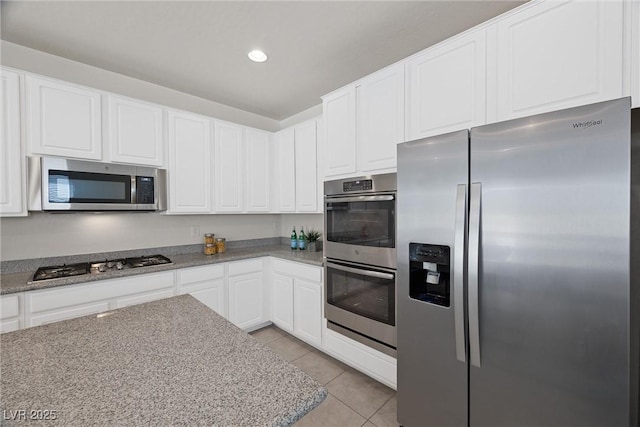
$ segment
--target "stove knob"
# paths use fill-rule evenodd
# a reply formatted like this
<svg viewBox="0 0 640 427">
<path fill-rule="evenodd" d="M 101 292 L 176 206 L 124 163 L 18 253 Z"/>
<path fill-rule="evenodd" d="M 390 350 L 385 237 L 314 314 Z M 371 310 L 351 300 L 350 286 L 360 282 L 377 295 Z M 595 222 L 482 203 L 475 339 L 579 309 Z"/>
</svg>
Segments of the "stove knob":
<svg viewBox="0 0 640 427">
<path fill-rule="evenodd" d="M 98 271 L 101 272 L 105 272 L 107 269 L 107 265 L 103 263 L 102 263 L 98 265 Z"/>
<path fill-rule="evenodd" d="M 124 269 L 124 265 L 123 262 L 119 262 L 121 261 L 117 262 L 116 267 L 117 270 L 121 270 Z"/>
</svg>

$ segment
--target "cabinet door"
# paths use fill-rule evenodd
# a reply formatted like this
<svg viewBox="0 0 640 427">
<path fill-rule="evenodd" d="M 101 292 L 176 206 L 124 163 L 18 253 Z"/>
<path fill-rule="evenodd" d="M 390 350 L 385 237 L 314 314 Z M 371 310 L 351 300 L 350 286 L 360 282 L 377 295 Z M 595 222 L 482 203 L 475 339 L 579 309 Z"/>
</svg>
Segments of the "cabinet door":
<svg viewBox="0 0 640 427">
<path fill-rule="evenodd" d="M 5 70 L 0 70 L 1 74 L 0 99 L 2 110 L 0 116 L 0 216 L 23 216 L 27 214 L 26 209 L 24 159 L 22 151 L 20 119 L 19 74 Z"/>
<path fill-rule="evenodd" d="M 279 327 L 289 332 L 293 332 L 294 326 L 294 321 L 293 292 L 294 280 L 292 277 L 274 273 L 273 276 L 272 291 L 273 293 L 272 298 L 273 304 L 272 321 Z"/>
<path fill-rule="evenodd" d="M 357 148 L 358 170 L 365 171 L 392 168 L 397 167 L 396 154 L 396 144 L 404 141 L 404 68 L 402 63 L 375 73 L 359 83 L 356 89 L 357 131 Z"/>
<path fill-rule="evenodd" d="M 241 212 L 243 208 L 243 170 L 242 166 L 243 156 L 243 127 L 229 123 L 215 121 L 215 166 L 216 186 L 215 199 L 216 211 L 223 212 Z"/>
<path fill-rule="evenodd" d="M 406 63 L 407 87 L 406 91 L 407 103 L 407 140 L 411 140 L 472 127 L 484 124 L 486 120 L 486 30 L 481 29 L 438 45 L 415 57 Z"/>
<path fill-rule="evenodd" d="M 295 134 L 295 196 L 296 210 L 299 212 L 318 212 L 317 157 L 317 146 L 316 121 L 312 120 L 294 128 Z"/>
<path fill-rule="evenodd" d="M 249 212 L 268 212 L 270 209 L 270 189 L 271 135 L 267 132 L 247 128 L 245 131 L 245 153 L 244 157 L 245 169 L 245 185 L 244 192 L 246 197 L 245 206 L 245 210 Z"/>
<path fill-rule="evenodd" d="M 211 164 L 211 121 L 204 117 L 184 112 L 170 111 L 168 115 L 169 169 L 169 213 L 210 213 L 212 209 Z"/>
<path fill-rule="evenodd" d="M 16 294 L 0 296 L 0 333 L 8 332 L 17 330 L 23 328 L 24 310 L 23 312 L 21 301 L 24 295 L 20 293 L 21 294 Z"/>
<path fill-rule="evenodd" d="M 516 13 L 496 22 L 497 58 L 496 91 L 488 90 L 490 108 L 495 108 L 498 121 L 616 98 L 622 96 L 623 80 L 623 14 L 624 2 L 594 1 L 554 1 L 550 2 L 535 2 Z"/>
<path fill-rule="evenodd" d="M 309 343 L 319 346 L 322 344 L 322 307 L 323 297 L 321 284 L 296 277 L 294 281 L 294 333 Z"/>
<path fill-rule="evenodd" d="M 101 159 L 102 155 L 101 126 L 101 107 L 100 92 L 94 91 L 62 82 L 31 76 L 26 76 L 26 100 L 27 124 L 29 147 L 31 153 L 88 159 Z"/>
<path fill-rule="evenodd" d="M 144 165 L 157 166 L 163 166 L 163 112 L 161 107 L 155 105 L 111 95 L 108 98 L 109 109 L 108 124 L 108 142 L 111 161 Z"/>
<path fill-rule="evenodd" d="M 224 279 L 209 280 L 207 283 L 189 290 L 188 293 L 217 313 L 226 318 L 226 313 L 224 301 Z"/>
<path fill-rule="evenodd" d="M 277 203 L 277 212 L 294 212 L 296 208 L 295 191 L 296 193 L 296 170 L 295 141 L 294 128 L 289 128 L 276 133 L 274 138 L 275 144 L 274 146 L 276 155 L 276 166 L 273 174 L 275 183 Z"/>
<path fill-rule="evenodd" d="M 264 321 L 263 311 L 263 277 L 262 272 L 235 276 L 229 278 L 229 320 L 241 329 L 245 329 L 258 325 Z"/>
<path fill-rule="evenodd" d="M 325 176 L 332 176 L 356 172 L 356 120 L 355 87 L 349 87 L 338 92 L 329 95 L 323 98 L 323 117 L 325 129 Z"/>
</svg>

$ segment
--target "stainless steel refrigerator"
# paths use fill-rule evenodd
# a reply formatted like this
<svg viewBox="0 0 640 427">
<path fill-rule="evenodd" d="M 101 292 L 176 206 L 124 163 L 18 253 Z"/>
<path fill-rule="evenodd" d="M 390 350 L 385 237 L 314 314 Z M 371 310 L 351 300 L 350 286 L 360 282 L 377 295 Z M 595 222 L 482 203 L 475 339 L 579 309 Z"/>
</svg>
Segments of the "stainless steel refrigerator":
<svg viewBox="0 0 640 427">
<path fill-rule="evenodd" d="M 634 138 L 629 97 L 490 125 L 399 144 L 398 148 L 397 199 L 398 266 L 397 311 L 398 351 L 398 422 L 404 426 L 638 426 L 639 298 L 637 275 L 640 263 L 637 251 L 639 190 L 636 153 L 640 113 L 634 110 Z"/>
</svg>

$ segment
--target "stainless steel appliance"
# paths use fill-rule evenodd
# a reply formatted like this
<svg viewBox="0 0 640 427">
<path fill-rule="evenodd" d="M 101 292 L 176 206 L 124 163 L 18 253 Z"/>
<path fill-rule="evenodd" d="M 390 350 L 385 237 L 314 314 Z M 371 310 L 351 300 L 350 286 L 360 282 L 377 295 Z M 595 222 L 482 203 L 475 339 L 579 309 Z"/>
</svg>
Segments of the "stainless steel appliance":
<svg viewBox="0 0 640 427">
<path fill-rule="evenodd" d="M 113 270 L 120 270 L 169 264 L 173 263 L 170 259 L 162 255 L 152 255 L 148 256 L 134 257 L 110 260 L 77 263 L 66 265 L 50 266 L 38 268 L 34 274 L 30 283 L 46 280 L 50 280 L 87 274 L 98 274 Z"/>
<path fill-rule="evenodd" d="M 398 422 L 405 426 L 638 426 L 639 302 L 638 274 L 638 208 L 640 204 L 640 112 L 634 111 L 635 135 L 632 140 L 629 97 L 480 127 L 400 144 L 398 148 Z"/>
<path fill-rule="evenodd" d="M 30 157 L 29 162 L 29 210 L 36 211 L 154 211 L 166 209 L 166 171 L 161 169 L 48 157 Z"/>
<path fill-rule="evenodd" d="M 395 357 L 396 349 L 396 227 L 395 222 L 396 200 L 396 174 L 384 174 L 325 182 L 325 236 L 324 245 L 325 267 L 325 314 L 329 328 Z"/>
<path fill-rule="evenodd" d="M 396 237 L 395 218 L 396 173 L 362 176 L 364 177 L 328 181 L 324 183 L 325 205 L 324 211 L 325 227 L 324 252 L 325 256 L 343 260 L 395 269 L 396 265 L 395 241 Z"/>
</svg>

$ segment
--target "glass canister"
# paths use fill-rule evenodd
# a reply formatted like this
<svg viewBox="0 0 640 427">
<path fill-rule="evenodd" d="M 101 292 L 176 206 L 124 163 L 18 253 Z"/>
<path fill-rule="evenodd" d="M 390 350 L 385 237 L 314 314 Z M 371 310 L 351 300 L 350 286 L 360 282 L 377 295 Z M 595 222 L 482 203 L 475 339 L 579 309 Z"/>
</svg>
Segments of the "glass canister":
<svg viewBox="0 0 640 427">
<path fill-rule="evenodd" d="M 224 238 L 216 238 L 215 241 L 216 242 L 215 244 L 217 252 L 218 253 L 224 253 L 226 249 L 226 239 Z"/>
<path fill-rule="evenodd" d="M 213 243 L 206 243 L 204 247 L 204 254 L 207 255 L 213 255 L 217 253 L 217 249 L 215 244 Z"/>
<path fill-rule="evenodd" d="M 214 237 L 216 235 L 212 234 L 205 234 L 204 237 L 204 243 L 207 244 L 215 244 Z"/>
</svg>

